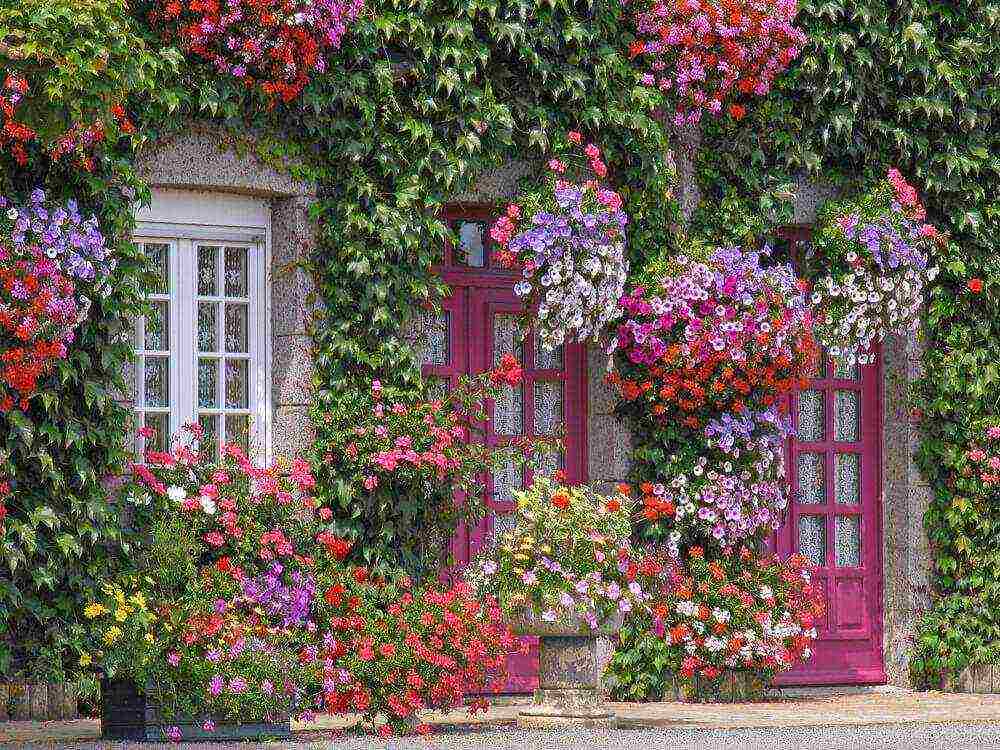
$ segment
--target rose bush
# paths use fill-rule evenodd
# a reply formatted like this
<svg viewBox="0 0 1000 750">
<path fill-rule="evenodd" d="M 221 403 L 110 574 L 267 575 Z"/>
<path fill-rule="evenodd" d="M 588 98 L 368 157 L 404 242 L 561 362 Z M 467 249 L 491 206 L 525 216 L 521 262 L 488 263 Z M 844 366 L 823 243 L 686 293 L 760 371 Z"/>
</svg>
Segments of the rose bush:
<svg viewBox="0 0 1000 750">
<path fill-rule="evenodd" d="M 496 597 L 505 611 L 515 614 L 529 609 L 546 621 L 553 622 L 567 614 L 582 618 L 592 629 L 616 613 L 627 613 L 643 606 L 646 596 L 638 580 L 639 572 L 650 565 L 632 545 L 630 539 L 633 503 L 626 493 L 606 497 L 585 486 L 563 486 L 539 476 L 526 491 L 516 493 L 515 525 L 512 530 L 500 536 L 495 547 L 484 552 L 470 566 L 466 577 L 480 593 Z"/>
<path fill-rule="evenodd" d="M 745 108 L 741 102 L 752 96 L 766 96 L 777 76 L 800 54 L 806 42 L 806 35 L 793 25 L 798 8 L 797 0 L 623 0 L 623 4 L 631 8 L 637 39 L 631 44 L 629 54 L 642 65 L 642 83 L 664 92 L 675 105 L 674 123 L 698 123 L 704 111 L 718 115 L 725 108 L 737 120 L 744 116 Z"/>
<path fill-rule="evenodd" d="M 617 301 L 623 291 L 628 269 L 625 253 L 627 217 L 622 210 L 622 198 L 602 183 L 608 172 L 600 150 L 592 143 L 582 147 L 582 135 L 573 131 L 556 146 L 541 185 L 520 194 L 491 229 L 491 236 L 500 248 L 495 254 L 499 266 L 520 269 L 523 278 L 514 286 L 515 294 L 537 307 L 535 330 L 541 346 L 551 350 L 568 340 L 596 340 L 608 324 L 619 317 Z"/>
<path fill-rule="evenodd" d="M 946 249 L 948 239 L 932 225 L 925 222 L 926 214 L 914 188 L 906 182 L 898 170 L 890 169 L 885 180 L 857 200 L 825 206 L 820 215 L 820 231 L 813 236 L 817 262 L 813 276 L 814 288 L 811 301 L 820 311 L 817 323 L 817 336 L 833 356 L 849 366 L 855 363 L 867 364 L 874 361 L 872 347 L 889 335 L 915 330 L 919 325 L 927 286 L 939 272 L 933 262 L 937 248 Z"/>
<path fill-rule="evenodd" d="M 258 88 L 272 101 L 289 102 L 297 97 L 313 75 L 326 69 L 325 53 L 339 47 L 349 25 L 356 20 L 364 5 L 363 0 L 224 0 L 159 0 L 150 15 L 152 24 L 170 41 L 177 41 L 187 52 L 208 62 L 220 72 L 240 80 L 249 88 Z"/>
<path fill-rule="evenodd" d="M 99 229 L 95 218 L 83 219 L 73 201 L 61 206 L 47 203 L 44 191 L 34 190 L 27 206 L 14 207 L 6 197 L 0 197 L 0 350 L 0 411 L 8 411 L 16 405 L 23 410 L 45 376 L 49 374 L 57 361 L 66 357 L 77 327 L 87 315 L 93 300 L 101 294 L 116 266 L 116 262 Z"/>
<path fill-rule="evenodd" d="M 693 548 L 687 561 L 668 560 L 652 594 L 649 620 L 636 619 L 621 632 L 618 650 L 609 666 L 608 679 L 613 694 L 621 699 L 643 697 L 650 688 L 663 687 L 664 675 L 675 674 L 687 681 L 696 675 L 713 681 L 727 672 L 750 672 L 769 682 L 775 675 L 809 659 L 817 636 L 817 625 L 825 610 L 821 587 L 813 583 L 811 565 L 798 554 L 783 561 L 771 555 L 757 556 L 746 547 L 740 547 L 709 561 L 699 548 Z"/>
</svg>

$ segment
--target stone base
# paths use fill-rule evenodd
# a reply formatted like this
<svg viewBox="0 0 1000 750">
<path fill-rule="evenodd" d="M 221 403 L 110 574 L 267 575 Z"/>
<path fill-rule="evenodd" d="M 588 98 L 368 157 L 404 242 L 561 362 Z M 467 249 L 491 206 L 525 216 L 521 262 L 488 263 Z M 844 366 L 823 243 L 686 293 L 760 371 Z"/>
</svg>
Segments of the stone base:
<svg viewBox="0 0 1000 750">
<path fill-rule="evenodd" d="M 557 729 L 578 727 L 583 728 L 592 728 L 613 729 L 617 728 L 617 717 L 613 715 L 603 718 L 589 718 L 554 716 L 539 716 L 520 714 L 517 719 L 517 726 L 522 729 Z"/>
</svg>

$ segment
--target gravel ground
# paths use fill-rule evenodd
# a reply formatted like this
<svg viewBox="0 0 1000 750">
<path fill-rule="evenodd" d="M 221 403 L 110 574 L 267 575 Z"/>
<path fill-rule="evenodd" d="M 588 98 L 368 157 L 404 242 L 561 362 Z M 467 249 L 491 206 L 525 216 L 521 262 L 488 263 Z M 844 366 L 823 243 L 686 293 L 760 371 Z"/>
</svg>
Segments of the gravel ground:
<svg viewBox="0 0 1000 750">
<path fill-rule="evenodd" d="M 1000 724 L 898 725 L 710 730 L 702 729 L 672 729 L 603 731 L 590 730 L 545 732 L 508 729 L 445 731 L 429 737 L 392 740 L 387 743 L 371 737 L 345 737 L 340 739 L 297 743 L 237 744 L 205 743 L 174 745 L 90 742 L 58 745 L 79 750 L 158 750 L 164 748 L 191 750 L 249 750 L 253 749 L 280 750 L 287 748 L 317 750 L 482 750 L 840 750 L 892 749 L 897 750 L 977 750 L 1000 747 Z M 54 744 L 17 743 L 4 746 L 23 748 L 53 748 Z"/>
</svg>

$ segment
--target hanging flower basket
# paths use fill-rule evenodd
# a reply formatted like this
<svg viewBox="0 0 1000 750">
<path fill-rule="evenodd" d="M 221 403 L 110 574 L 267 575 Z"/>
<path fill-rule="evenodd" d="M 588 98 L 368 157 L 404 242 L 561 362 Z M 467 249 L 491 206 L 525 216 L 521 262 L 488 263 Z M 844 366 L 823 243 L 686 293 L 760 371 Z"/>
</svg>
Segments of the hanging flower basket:
<svg viewBox="0 0 1000 750">
<path fill-rule="evenodd" d="M 602 183 L 608 172 L 599 148 L 592 143 L 582 147 L 582 135 L 572 132 L 556 147 L 556 153 L 547 165 L 542 185 L 522 193 L 491 229 L 491 236 L 501 249 L 495 253 L 499 266 L 521 270 L 521 278 L 514 288 L 515 294 L 537 308 L 537 319 L 533 322 L 539 344 L 549 351 L 569 340 L 597 340 L 608 325 L 620 316 L 618 301 L 623 291 L 628 269 L 625 254 L 627 220 L 619 194 Z"/>
<path fill-rule="evenodd" d="M 628 52 L 640 65 L 642 84 L 662 91 L 675 107 L 674 123 L 678 125 L 698 122 L 704 111 L 718 116 L 724 110 L 738 120 L 746 114 L 745 103 L 751 98 L 767 94 L 776 78 L 798 57 L 806 42 L 807 36 L 793 24 L 798 9 L 796 0 L 632 0 L 622 0 L 632 9 L 636 38 Z"/>
<path fill-rule="evenodd" d="M 0 197 L 0 375 L 0 411 L 8 411 L 16 406 L 23 410 L 57 362 L 66 357 L 80 323 L 86 318 L 92 302 L 102 294 L 116 265 L 95 218 L 83 219 L 74 200 L 62 205 L 49 204 L 42 190 L 34 190 L 27 206 L 15 207 L 8 198 Z"/>
<path fill-rule="evenodd" d="M 349 26 L 356 20 L 364 5 L 363 0 L 229 0 L 224 3 L 218 0 L 196 3 L 185 0 L 159 0 L 150 16 L 154 27 L 159 28 L 166 39 L 178 42 L 185 51 L 208 62 L 220 72 L 241 81 L 248 88 L 257 88 L 273 101 L 290 101 L 296 98 L 314 74 L 324 72 L 326 68 L 325 52 L 338 49 Z"/>
<path fill-rule="evenodd" d="M 890 169 L 886 178 L 871 191 L 855 201 L 830 204 L 820 213 L 820 231 L 815 235 L 811 277 L 814 284 L 812 303 L 818 308 L 817 335 L 831 355 L 847 365 L 873 363 L 872 347 L 889 336 L 913 332 L 919 327 L 926 288 L 939 272 L 933 261 L 938 248 L 946 248 L 948 238 L 926 221 L 926 212 L 913 189 L 896 169 Z"/>
</svg>

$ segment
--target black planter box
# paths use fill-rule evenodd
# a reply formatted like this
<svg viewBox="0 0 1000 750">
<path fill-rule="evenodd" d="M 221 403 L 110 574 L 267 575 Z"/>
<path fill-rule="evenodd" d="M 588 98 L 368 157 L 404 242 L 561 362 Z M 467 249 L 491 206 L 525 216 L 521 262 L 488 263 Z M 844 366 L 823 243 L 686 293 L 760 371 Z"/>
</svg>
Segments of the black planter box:
<svg viewBox="0 0 1000 750">
<path fill-rule="evenodd" d="M 167 739 L 166 730 L 175 725 L 181 730 L 181 740 L 207 740 L 220 741 L 268 739 L 291 739 L 290 719 L 274 723 L 243 723 L 235 724 L 216 721 L 216 729 L 210 733 L 203 730 L 203 721 L 182 717 L 166 720 L 161 717 L 157 705 L 138 690 L 134 684 L 128 681 L 110 680 L 105 677 L 101 681 L 101 737 L 106 740 L 163 741 Z"/>
</svg>

